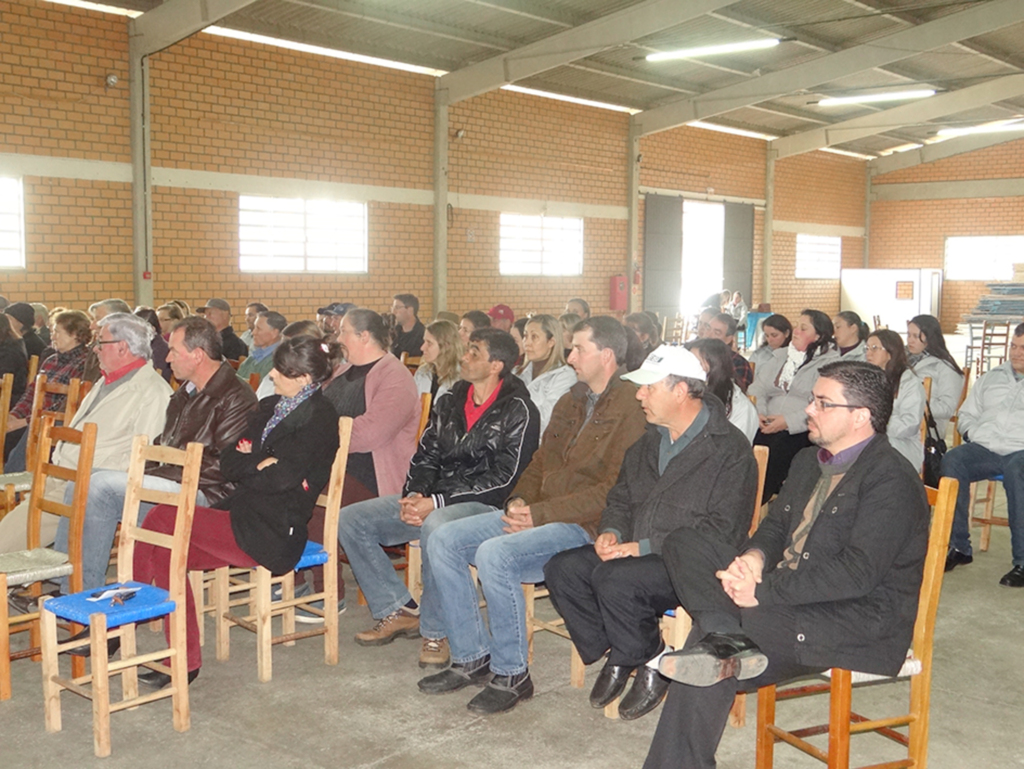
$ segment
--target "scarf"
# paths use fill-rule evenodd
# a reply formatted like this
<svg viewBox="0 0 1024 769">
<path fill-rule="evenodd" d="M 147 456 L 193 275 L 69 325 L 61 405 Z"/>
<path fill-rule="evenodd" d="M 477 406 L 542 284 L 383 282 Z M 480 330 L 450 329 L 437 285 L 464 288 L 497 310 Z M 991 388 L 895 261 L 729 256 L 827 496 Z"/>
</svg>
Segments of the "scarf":
<svg viewBox="0 0 1024 769">
<path fill-rule="evenodd" d="M 264 427 L 261 438 L 261 445 L 265 443 L 268 436 L 274 428 L 299 406 L 320 389 L 319 383 L 310 383 L 301 389 L 295 396 L 288 398 L 282 396 L 275 406 L 273 414 Z"/>
<path fill-rule="evenodd" d="M 803 365 L 806 355 L 806 351 L 799 351 L 792 344 L 787 348 L 787 358 L 783 367 L 780 372 L 777 383 L 787 393 L 797 370 Z"/>
</svg>

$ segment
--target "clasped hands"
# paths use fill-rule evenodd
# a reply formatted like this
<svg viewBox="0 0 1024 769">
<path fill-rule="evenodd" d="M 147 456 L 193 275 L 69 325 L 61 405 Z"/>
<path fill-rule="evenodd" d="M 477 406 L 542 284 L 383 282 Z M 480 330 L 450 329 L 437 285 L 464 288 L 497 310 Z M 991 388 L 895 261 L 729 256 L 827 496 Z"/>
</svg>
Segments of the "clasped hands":
<svg viewBox="0 0 1024 769">
<path fill-rule="evenodd" d="M 247 439 L 240 439 L 235 448 L 239 453 L 248 454 L 252 454 L 252 443 Z M 278 462 L 277 457 L 267 457 L 257 464 L 257 470 L 260 471 Z"/>
<path fill-rule="evenodd" d="M 405 497 L 400 499 L 400 520 L 406 524 L 418 527 L 422 525 L 425 519 L 435 508 L 432 497 L 425 497 L 419 493 L 415 492 Z"/>
<path fill-rule="evenodd" d="M 742 608 L 749 608 L 756 607 L 759 602 L 755 596 L 756 586 L 761 583 L 764 561 L 763 554 L 758 550 L 750 550 L 736 557 L 725 570 L 716 571 L 716 577 L 720 579 L 723 588 L 736 605 Z"/>
<path fill-rule="evenodd" d="M 637 557 L 640 555 L 638 542 L 633 542 L 619 543 L 617 535 L 611 532 L 607 532 L 599 534 L 594 543 L 595 551 L 599 558 L 603 561 L 627 557 Z"/>
</svg>

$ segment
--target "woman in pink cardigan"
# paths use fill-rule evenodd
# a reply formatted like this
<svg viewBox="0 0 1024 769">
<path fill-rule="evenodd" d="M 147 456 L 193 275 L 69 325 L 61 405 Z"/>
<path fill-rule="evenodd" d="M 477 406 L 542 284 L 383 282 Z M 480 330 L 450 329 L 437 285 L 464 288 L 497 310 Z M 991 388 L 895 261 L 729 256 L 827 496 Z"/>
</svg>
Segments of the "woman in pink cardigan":
<svg viewBox="0 0 1024 769">
<path fill-rule="evenodd" d="M 374 497 L 401 493 L 411 459 L 416 449 L 416 435 L 420 414 L 420 399 L 413 377 L 406 367 L 390 353 L 386 329 L 381 316 L 369 309 L 356 308 L 349 311 L 342 320 L 338 340 L 344 348 L 346 361 L 324 390 L 324 395 L 334 406 L 339 416 L 353 416 L 353 428 L 342 504 L 346 505 Z M 309 539 L 322 542 L 323 512 L 319 507 L 309 525 Z M 318 591 L 322 588 L 322 568 L 314 571 L 314 589 Z M 321 618 L 312 615 L 296 616 L 299 621 L 319 622 Z M 344 587 L 339 568 L 339 599 L 344 596 Z"/>
</svg>

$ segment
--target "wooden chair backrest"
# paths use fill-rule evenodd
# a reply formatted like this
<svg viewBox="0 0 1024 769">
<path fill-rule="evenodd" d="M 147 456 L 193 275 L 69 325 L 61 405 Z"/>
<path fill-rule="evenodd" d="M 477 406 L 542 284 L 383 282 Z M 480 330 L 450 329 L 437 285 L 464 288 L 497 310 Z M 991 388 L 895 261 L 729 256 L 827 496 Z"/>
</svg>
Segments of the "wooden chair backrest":
<svg viewBox="0 0 1024 769">
<path fill-rule="evenodd" d="M 923 385 L 926 397 L 926 403 L 930 403 L 930 398 L 932 386 L 932 379 L 929 377 L 925 377 L 923 381 Z M 924 445 L 927 435 L 927 416 L 923 414 L 921 422 L 921 441 Z"/>
<path fill-rule="evenodd" d="M 32 491 L 29 500 L 27 538 L 28 549 L 40 548 L 40 527 L 42 512 L 68 518 L 70 525 L 68 542 L 69 550 L 69 562 L 75 567 L 70 577 L 70 589 L 73 594 L 82 590 L 82 535 L 98 428 L 95 423 L 85 423 L 80 430 L 56 425 L 53 415 L 46 415 L 39 418 L 40 426 L 39 449 L 36 464 L 29 467 L 33 473 Z M 79 445 L 79 454 L 76 468 L 61 467 L 49 461 L 53 445 L 58 441 Z M 75 483 L 74 495 L 71 504 L 47 498 L 45 494 L 45 484 L 50 477 Z"/>
<path fill-rule="evenodd" d="M 748 534 L 751 535 L 755 532 L 760 522 L 761 517 L 762 505 L 761 501 L 765 484 L 766 474 L 769 457 L 769 448 L 766 446 L 754 446 L 753 451 L 758 470 L 758 477 L 757 492 L 754 503 L 754 510 L 751 525 Z"/>
<path fill-rule="evenodd" d="M 409 356 L 407 352 L 402 352 L 400 356 L 401 362 L 408 368 L 410 372 L 414 374 L 422 362 L 422 356 Z"/>
<path fill-rule="evenodd" d="M 958 417 L 958 413 L 968 394 L 971 381 L 972 371 L 972 367 L 965 367 L 964 372 L 964 382 L 958 402 L 956 411 L 950 421 L 954 425 L 953 436 L 953 448 L 962 444 L 962 437 L 957 427 Z M 980 370 L 980 356 L 977 364 Z"/>
<path fill-rule="evenodd" d="M 935 620 L 940 597 L 945 563 L 959 483 L 952 478 L 942 477 L 938 489 L 926 487 L 929 504 L 933 506 L 928 544 L 912 646 L 915 658 L 921 661 L 924 670 L 929 670 L 932 655 Z"/>
<path fill-rule="evenodd" d="M 257 391 L 259 387 L 261 382 L 261 378 L 259 374 L 254 372 L 249 375 L 249 384 L 253 391 Z"/>
<path fill-rule="evenodd" d="M 14 378 L 12 373 L 8 373 L 4 375 L 0 384 L 0 473 L 3 473 L 3 458 L 6 439 L 8 421 L 11 404 Z"/>
<path fill-rule="evenodd" d="M 196 442 L 189 443 L 185 450 L 162 446 L 151 446 L 147 435 L 136 435 L 132 443 L 127 484 L 118 545 L 118 580 L 123 583 L 132 579 L 134 550 L 137 540 L 170 550 L 170 597 L 178 606 L 185 607 L 186 562 L 204 445 Z M 172 505 L 178 509 L 173 535 L 169 535 L 141 528 L 138 524 L 139 505 L 143 502 Z M 148 461 L 182 467 L 182 476 L 180 488 L 177 492 L 152 490 L 143 488 L 144 471 Z"/>
<path fill-rule="evenodd" d="M 231 365 L 233 369 L 237 371 L 241 364 L 246 358 L 246 356 L 243 356 L 237 359 L 228 359 L 227 362 Z"/>
<path fill-rule="evenodd" d="M 35 379 L 35 387 L 26 448 L 26 468 L 31 470 L 34 464 L 41 428 L 41 417 L 46 416 L 53 416 L 55 421 L 68 426 L 94 383 L 87 381 L 82 381 L 78 378 L 72 378 L 66 385 L 49 381 L 45 374 L 39 374 Z M 58 411 L 44 408 L 47 394 L 60 394 L 66 396 L 64 409 Z"/>
<path fill-rule="evenodd" d="M 332 468 L 327 493 L 319 496 L 317 504 L 325 508 L 324 539 L 323 546 L 329 553 L 334 552 L 331 548 L 337 546 L 337 537 L 338 521 L 345 479 L 353 419 L 349 417 L 340 417 L 338 421 L 339 439 L 339 445 Z"/>
<path fill-rule="evenodd" d="M 35 378 L 38 371 L 40 359 L 38 355 L 32 355 L 29 359 L 27 365 L 27 376 L 29 381 L 31 381 Z"/>
<path fill-rule="evenodd" d="M 432 401 L 432 396 L 430 392 L 426 392 L 421 395 L 421 414 L 416 436 L 417 445 L 429 422 L 431 405 Z"/>
</svg>

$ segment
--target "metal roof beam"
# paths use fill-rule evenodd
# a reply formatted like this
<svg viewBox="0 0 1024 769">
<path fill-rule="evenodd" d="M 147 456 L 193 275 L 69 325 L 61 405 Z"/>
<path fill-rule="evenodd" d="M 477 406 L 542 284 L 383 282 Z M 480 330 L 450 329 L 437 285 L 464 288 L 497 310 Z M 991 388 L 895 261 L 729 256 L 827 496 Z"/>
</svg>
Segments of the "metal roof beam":
<svg viewBox="0 0 1024 769">
<path fill-rule="evenodd" d="M 587 20 L 573 13 L 567 12 L 546 3 L 530 2 L 526 0 L 462 0 L 465 2 L 496 10 L 565 28 L 571 28 Z"/>
<path fill-rule="evenodd" d="M 698 17 L 708 12 L 730 4 L 736 0 L 691 0 L 682 4 L 678 0 L 648 0 L 570 29 L 443 76 L 440 87 L 448 91 L 452 104 L 605 50 L 622 45 Z"/>
<path fill-rule="evenodd" d="M 255 0 L 166 0 L 162 4 L 127 22 L 133 55 L 148 56 L 171 46 L 255 2 Z"/>
<path fill-rule="evenodd" d="M 746 81 L 635 115 L 642 135 L 669 129 L 695 120 L 709 117 L 834 80 L 853 73 L 882 66 L 963 39 L 983 34 L 1024 20 L 1024 4 L 1018 0 L 992 0 L 987 3 L 972 6 L 963 11 L 882 37 L 802 64 L 769 73 L 753 80 Z"/>
<path fill-rule="evenodd" d="M 878 158 L 867 163 L 869 172 L 873 177 L 962 154 L 976 151 L 1009 142 L 1022 140 L 1020 134 L 993 133 L 963 136 Z"/>
<path fill-rule="evenodd" d="M 772 142 L 770 149 L 774 150 L 778 159 L 852 141 L 903 126 L 923 123 L 938 118 L 991 104 L 1024 93 L 1024 74 L 1012 75 L 871 114 L 833 124 L 828 126 L 781 138 Z"/>
</svg>

